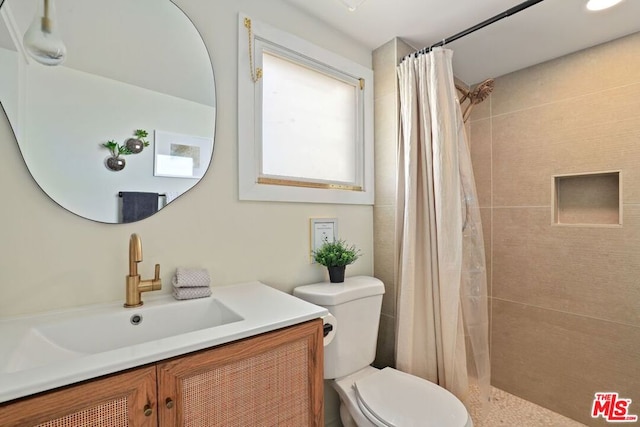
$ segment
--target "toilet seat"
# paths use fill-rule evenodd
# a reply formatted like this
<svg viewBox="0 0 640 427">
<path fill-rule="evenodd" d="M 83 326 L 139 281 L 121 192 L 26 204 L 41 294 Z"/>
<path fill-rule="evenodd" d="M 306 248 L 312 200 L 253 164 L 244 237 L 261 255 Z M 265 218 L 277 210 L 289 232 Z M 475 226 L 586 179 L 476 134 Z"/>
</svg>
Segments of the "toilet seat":
<svg viewBox="0 0 640 427">
<path fill-rule="evenodd" d="M 354 386 L 358 405 L 370 422 L 379 427 L 409 427 L 413 426 L 428 427 L 471 427 L 472 423 L 464 406 L 454 395 L 445 389 L 423 379 L 387 367 L 354 382 Z"/>
</svg>

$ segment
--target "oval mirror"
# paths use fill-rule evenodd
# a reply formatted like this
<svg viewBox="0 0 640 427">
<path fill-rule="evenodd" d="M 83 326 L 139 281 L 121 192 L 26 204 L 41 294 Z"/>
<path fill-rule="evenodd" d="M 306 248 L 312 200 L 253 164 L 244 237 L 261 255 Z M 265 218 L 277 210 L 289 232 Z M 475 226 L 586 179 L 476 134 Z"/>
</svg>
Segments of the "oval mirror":
<svg viewBox="0 0 640 427">
<path fill-rule="evenodd" d="M 0 5 L 0 101 L 12 128 L 27 167 L 39 186 L 59 205 L 80 216 L 104 223 L 132 222 L 150 216 L 195 185 L 208 169 L 213 151 L 216 100 L 213 70 L 204 42 L 188 17 L 170 0 L 4 0 Z M 44 65 L 29 52 L 49 55 L 38 44 L 38 36 L 46 45 L 57 35 L 66 49 L 60 65 Z"/>
</svg>

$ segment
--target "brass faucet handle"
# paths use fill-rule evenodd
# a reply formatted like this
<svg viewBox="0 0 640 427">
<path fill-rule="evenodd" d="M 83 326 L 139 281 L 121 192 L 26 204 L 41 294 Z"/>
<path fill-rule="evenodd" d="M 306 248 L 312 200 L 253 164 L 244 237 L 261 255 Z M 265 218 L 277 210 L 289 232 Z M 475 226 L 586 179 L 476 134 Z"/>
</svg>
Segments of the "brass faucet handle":
<svg viewBox="0 0 640 427">
<path fill-rule="evenodd" d="M 155 267 L 155 271 L 154 278 L 151 282 L 151 290 L 158 290 L 162 289 L 162 283 L 160 277 L 160 264 L 156 264 Z"/>
</svg>

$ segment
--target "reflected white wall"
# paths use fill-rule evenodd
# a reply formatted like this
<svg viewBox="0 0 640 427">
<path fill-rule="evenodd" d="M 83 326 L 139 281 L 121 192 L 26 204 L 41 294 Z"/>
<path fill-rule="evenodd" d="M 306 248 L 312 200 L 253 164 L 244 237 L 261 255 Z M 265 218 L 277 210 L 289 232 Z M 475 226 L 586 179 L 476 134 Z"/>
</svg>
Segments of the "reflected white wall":
<svg viewBox="0 0 640 427">
<path fill-rule="evenodd" d="M 20 145 L 30 171 L 43 190 L 62 206 L 79 215 L 103 222 L 118 222 L 118 191 L 173 192 L 183 193 L 196 183 L 197 179 L 154 177 L 154 129 L 214 139 L 211 124 L 215 115 L 215 108 L 64 67 L 46 67 L 39 64 L 27 65 L 26 103 L 29 107 L 25 119 L 25 130 Z M 139 154 L 122 156 L 127 162 L 125 168 L 118 172 L 109 171 L 103 163 L 110 154 L 109 150 L 100 145 L 112 139 L 121 144 L 133 135 L 135 129 L 143 129 L 149 132 L 150 145 Z"/>
<path fill-rule="evenodd" d="M 0 80 L 0 98 L 2 101 L 2 105 L 11 123 L 18 123 L 18 56 L 17 52 L 1 48 L 0 49 Z"/>
</svg>

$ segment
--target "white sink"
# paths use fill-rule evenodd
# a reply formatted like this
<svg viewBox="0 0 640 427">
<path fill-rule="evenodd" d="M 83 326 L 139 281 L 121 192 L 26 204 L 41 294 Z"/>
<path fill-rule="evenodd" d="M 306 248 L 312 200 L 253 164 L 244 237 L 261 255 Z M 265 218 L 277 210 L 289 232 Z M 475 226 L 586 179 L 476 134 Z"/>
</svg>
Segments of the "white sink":
<svg viewBox="0 0 640 427">
<path fill-rule="evenodd" d="M 111 304 L 57 313 L 46 318 L 25 329 L 24 334 L 1 370 L 8 373 L 29 369 L 60 361 L 76 358 L 84 355 L 100 353 L 180 335 L 199 330 L 212 328 L 243 320 L 241 316 L 226 306 L 216 298 L 207 298 L 179 301 L 163 298 L 155 298 L 145 305 L 135 308 L 125 308 L 120 304 Z"/>
<path fill-rule="evenodd" d="M 96 313 L 89 312 L 73 318 L 37 326 L 34 331 L 48 341 L 70 351 L 80 353 L 98 353 L 195 331 L 215 327 L 242 320 L 241 316 L 227 307 L 216 298 L 203 298 L 169 304 L 145 305 L 138 308 L 125 308 Z"/>
<path fill-rule="evenodd" d="M 306 302 L 258 282 L 213 288 L 213 297 L 179 301 L 166 294 L 146 296 L 144 305 L 137 308 L 124 308 L 121 303 L 104 304 L 30 316 L 0 319 L 0 403 L 57 387 L 196 351 L 325 316 L 328 310 Z"/>
</svg>

